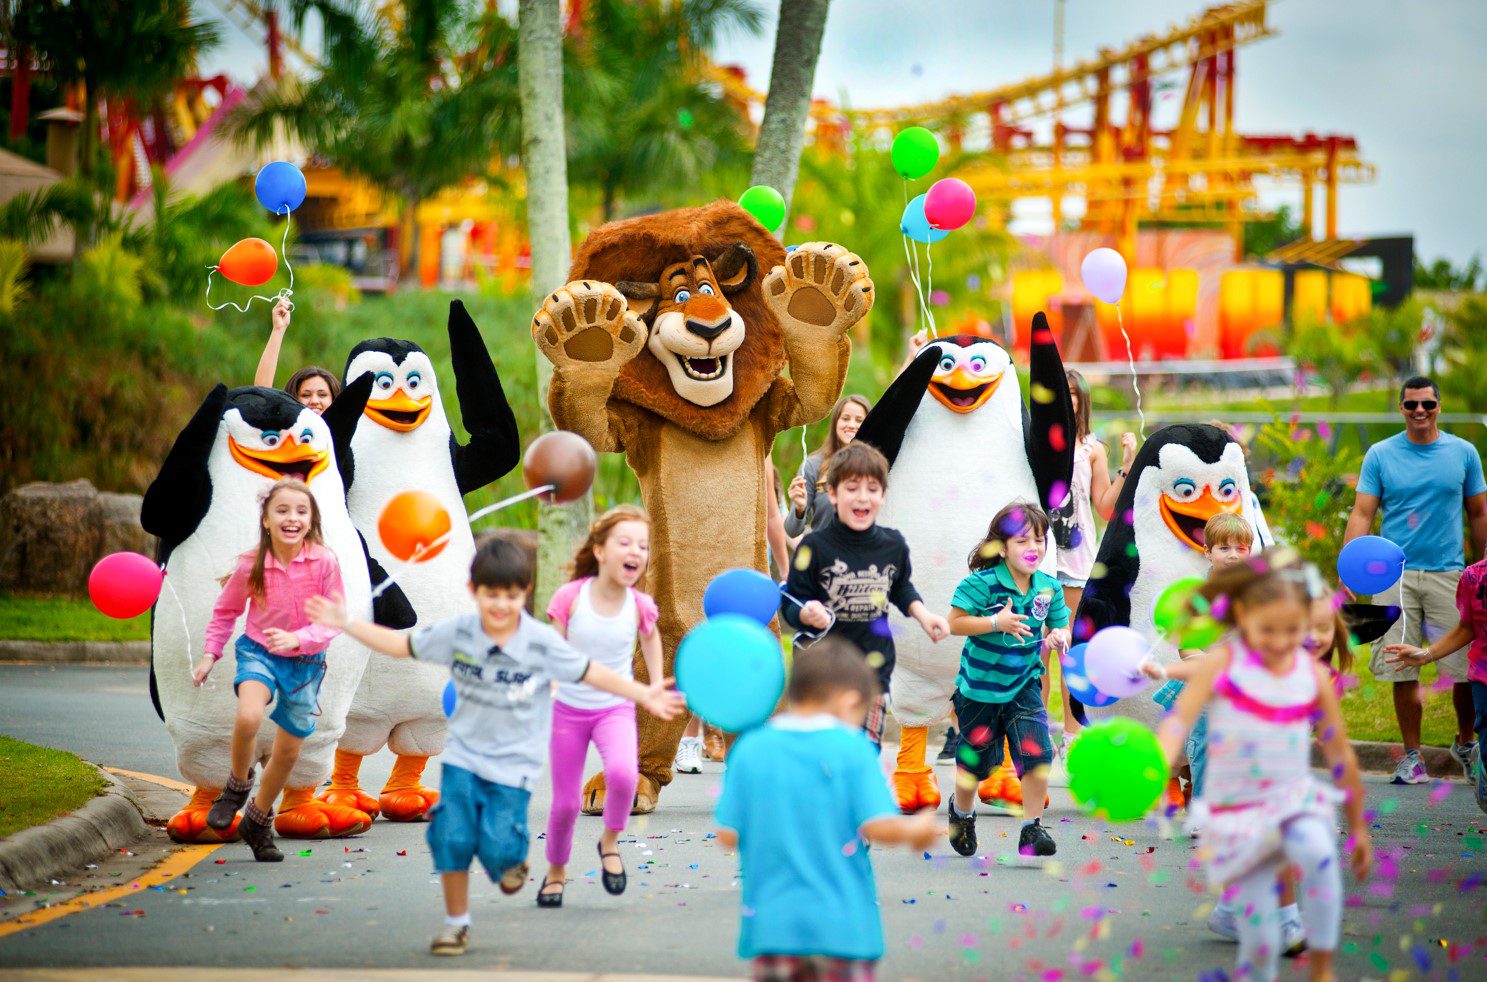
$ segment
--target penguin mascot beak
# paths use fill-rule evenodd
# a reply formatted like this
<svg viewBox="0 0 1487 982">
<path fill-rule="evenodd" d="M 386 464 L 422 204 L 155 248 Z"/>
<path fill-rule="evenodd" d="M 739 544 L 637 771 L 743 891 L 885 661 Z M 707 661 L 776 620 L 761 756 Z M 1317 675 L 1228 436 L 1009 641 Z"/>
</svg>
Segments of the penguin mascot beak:
<svg viewBox="0 0 1487 982">
<path fill-rule="evenodd" d="M 398 432 L 409 432 L 420 426 L 428 416 L 432 403 L 432 396 L 426 396 L 417 400 L 410 398 L 400 387 L 387 399 L 368 400 L 365 411 L 366 415 L 381 425 Z"/>
<path fill-rule="evenodd" d="M 964 414 L 971 413 L 986 403 L 999 385 L 1003 375 L 987 380 L 971 373 L 958 365 L 954 370 L 948 373 L 936 373 L 929 385 L 929 391 L 942 405 L 954 412 Z"/>
<path fill-rule="evenodd" d="M 251 471 L 274 480 L 287 476 L 296 476 L 307 483 L 328 467 L 330 459 L 329 451 L 319 450 L 307 443 L 299 443 L 292 434 L 284 433 L 279 443 L 272 448 L 264 449 L 243 447 L 229 435 L 229 448 L 231 456 L 237 463 Z"/>
<path fill-rule="evenodd" d="M 1221 502 L 1214 497 L 1210 488 L 1205 487 L 1201 495 L 1190 501 L 1178 501 L 1163 492 L 1160 497 L 1159 507 L 1163 519 L 1172 534 L 1197 552 L 1204 552 L 1204 529 L 1208 520 L 1214 515 L 1222 513 L 1240 513 L 1241 501 L 1238 495 L 1230 502 Z"/>
</svg>

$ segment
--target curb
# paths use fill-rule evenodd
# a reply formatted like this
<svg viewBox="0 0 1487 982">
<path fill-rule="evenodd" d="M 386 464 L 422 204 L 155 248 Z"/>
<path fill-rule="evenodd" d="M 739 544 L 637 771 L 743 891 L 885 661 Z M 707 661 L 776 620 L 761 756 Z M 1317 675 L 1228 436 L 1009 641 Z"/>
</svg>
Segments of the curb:
<svg viewBox="0 0 1487 982">
<path fill-rule="evenodd" d="M 147 641 L 119 642 L 87 642 L 83 641 L 59 642 L 0 640 L 0 662 L 32 662 L 54 664 L 90 663 L 99 664 L 148 664 L 151 659 L 151 643 Z"/>
<path fill-rule="evenodd" d="M 38 826 L 23 830 L 0 841 L 0 890 L 15 891 L 42 884 L 59 874 L 75 870 L 125 847 L 149 830 L 132 793 L 110 774 L 92 764 L 106 781 L 102 792 L 72 813 Z"/>
<path fill-rule="evenodd" d="M 1392 773 L 1403 753 L 1402 744 L 1395 743 L 1352 741 L 1353 748 L 1358 759 L 1360 771 L 1367 773 Z M 1462 767 L 1451 757 L 1448 748 L 1421 746 L 1420 754 L 1428 775 L 1433 778 L 1464 778 Z M 1314 748 L 1313 761 L 1316 766 L 1325 767 L 1318 748 Z"/>
</svg>

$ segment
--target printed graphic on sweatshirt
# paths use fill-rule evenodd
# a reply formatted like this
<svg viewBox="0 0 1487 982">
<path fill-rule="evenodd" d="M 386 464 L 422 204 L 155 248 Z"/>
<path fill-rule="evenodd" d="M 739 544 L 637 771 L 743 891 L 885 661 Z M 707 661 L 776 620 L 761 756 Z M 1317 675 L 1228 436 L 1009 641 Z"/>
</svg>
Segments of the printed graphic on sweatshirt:
<svg viewBox="0 0 1487 982">
<path fill-rule="evenodd" d="M 897 566 L 889 563 L 882 570 L 875 564 L 859 570 L 851 570 L 843 559 L 838 559 L 820 573 L 822 587 L 828 598 L 828 605 L 835 613 L 838 620 L 852 622 L 870 622 L 885 615 L 889 593 L 897 575 Z"/>
</svg>

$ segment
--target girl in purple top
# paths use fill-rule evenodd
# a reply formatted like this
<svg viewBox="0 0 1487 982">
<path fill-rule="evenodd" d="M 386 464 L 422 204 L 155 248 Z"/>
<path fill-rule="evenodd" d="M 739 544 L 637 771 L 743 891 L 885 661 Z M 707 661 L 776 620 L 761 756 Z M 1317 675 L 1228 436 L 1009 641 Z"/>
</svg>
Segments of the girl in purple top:
<svg viewBox="0 0 1487 982">
<path fill-rule="evenodd" d="M 206 681 L 238 619 L 247 607 L 246 629 L 235 644 L 237 667 L 233 683 L 239 705 L 232 737 L 232 767 L 224 788 L 209 812 L 206 824 L 217 830 L 229 829 L 239 808 L 244 810 L 238 833 L 259 861 L 280 862 L 284 855 L 274 846 L 272 830 L 273 807 L 297 759 L 301 743 L 314 731 L 319 689 L 325 673 L 325 650 L 340 631 L 310 622 L 304 603 L 313 596 L 341 596 L 344 592 L 337 557 L 323 542 L 318 504 L 306 484 L 296 478 L 281 478 L 262 497 L 259 546 L 241 556 L 224 584 L 205 635 L 205 656 L 192 672 L 197 686 Z M 272 702 L 277 703 L 269 717 L 279 726 L 256 798 L 252 802 L 254 746 L 265 709 Z"/>
</svg>

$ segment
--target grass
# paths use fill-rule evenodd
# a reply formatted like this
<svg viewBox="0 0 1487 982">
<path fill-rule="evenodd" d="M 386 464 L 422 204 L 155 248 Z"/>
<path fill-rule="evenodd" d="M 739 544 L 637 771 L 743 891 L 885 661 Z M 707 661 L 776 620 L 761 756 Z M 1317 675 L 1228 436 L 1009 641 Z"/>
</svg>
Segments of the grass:
<svg viewBox="0 0 1487 982">
<path fill-rule="evenodd" d="M 114 642 L 148 640 L 150 636 L 150 621 L 148 613 L 127 621 L 110 618 L 99 612 L 89 601 L 70 598 L 41 597 L 0 594 L 0 638 L 7 640 L 45 641 L 50 642 L 81 641 Z"/>
<path fill-rule="evenodd" d="M 35 746 L 0 735 L 0 838 L 75 811 L 102 791 L 105 782 L 96 769 L 72 754 Z"/>
</svg>

